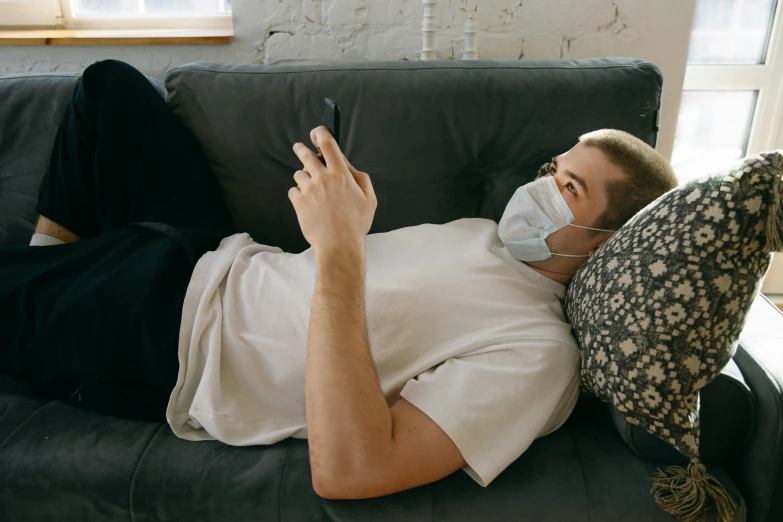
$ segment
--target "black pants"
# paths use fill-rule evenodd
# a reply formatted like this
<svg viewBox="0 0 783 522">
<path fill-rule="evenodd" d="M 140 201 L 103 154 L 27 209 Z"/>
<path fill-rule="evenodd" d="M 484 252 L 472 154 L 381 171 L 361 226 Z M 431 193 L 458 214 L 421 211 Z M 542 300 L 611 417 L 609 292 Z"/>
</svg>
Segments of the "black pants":
<svg viewBox="0 0 783 522">
<path fill-rule="evenodd" d="M 67 244 L 41 247 L 0 245 L 0 371 L 28 384 L 32 393 L 101 413 L 147 420 L 165 420 L 165 410 L 178 373 L 177 347 L 183 300 L 196 261 L 207 251 L 216 249 L 222 238 L 235 233 L 221 190 L 193 135 L 182 124 L 144 76 L 128 64 L 108 59 L 88 66 L 68 103 L 54 143 L 50 164 L 40 187 L 37 212 L 77 234 L 82 240 Z"/>
</svg>

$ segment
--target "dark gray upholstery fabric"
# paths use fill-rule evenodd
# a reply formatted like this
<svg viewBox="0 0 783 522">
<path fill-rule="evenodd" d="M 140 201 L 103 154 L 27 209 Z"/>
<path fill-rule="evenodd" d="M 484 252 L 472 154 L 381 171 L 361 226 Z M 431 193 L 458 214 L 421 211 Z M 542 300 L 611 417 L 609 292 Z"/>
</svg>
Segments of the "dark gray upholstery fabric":
<svg viewBox="0 0 783 522">
<path fill-rule="evenodd" d="M 34 212 L 37 199 L 38 186 L 48 164 L 58 126 L 62 118 L 65 104 L 79 79 L 79 73 L 64 73 L 56 75 L 24 75 L 0 76 L 0 199 L 0 242 L 11 243 L 29 243 L 37 217 Z"/>
<path fill-rule="evenodd" d="M 7 426 L 12 416 L 18 425 L 12 433 L 3 433 L 0 520 L 108 520 L 215 521 L 283 520 L 289 522 L 320 520 L 345 521 L 457 521 L 512 520 L 523 522 L 582 522 L 671 521 L 649 495 L 649 479 L 656 464 L 637 459 L 614 430 L 607 411 L 597 400 L 581 398 L 568 423 L 551 435 L 538 440 L 487 488 L 480 487 L 461 470 L 437 482 L 385 497 L 352 501 L 333 501 L 317 498 L 311 487 L 307 441 L 288 439 L 271 446 L 231 447 L 216 441 L 191 442 L 178 439 L 166 424 L 130 421 L 78 410 L 60 403 L 0 394 L 4 410 L 0 426 Z M 719 468 L 711 469 L 733 494 L 740 498 L 729 477 Z M 741 504 L 735 521 L 745 520 L 745 504 Z M 0 390 L 11 385 L 0 376 Z"/>
<path fill-rule="evenodd" d="M 783 359 L 781 355 L 783 324 L 783 313 L 765 298 L 759 297 L 753 304 L 734 359 L 742 372 L 758 403 L 758 415 L 753 432 L 745 449 L 725 463 L 731 470 L 749 504 L 749 521 L 783 521 Z"/>
<path fill-rule="evenodd" d="M 532 179 L 543 161 L 572 147 L 581 133 L 607 127 L 625 130 L 653 145 L 655 139 L 661 80 L 660 71 L 650 63 L 619 58 L 572 61 L 474 61 L 396 62 L 302 66 L 264 66 L 203 63 L 188 64 L 168 71 L 165 80 L 171 106 L 198 138 L 220 181 L 236 224 L 260 243 L 278 246 L 289 253 L 308 249 L 286 192 L 294 185 L 292 174 L 302 166 L 291 147 L 298 140 L 311 146 L 309 131 L 320 124 L 321 97 L 330 96 L 341 106 L 341 148 L 355 167 L 369 173 L 379 202 L 370 232 L 383 232 L 421 223 L 444 223 L 463 217 L 483 217 L 498 220 L 515 189 Z"/>
<path fill-rule="evenodd" d="M 80 78 L 81 73 L 54 73 L 50 74 L 26 74 L 0 75 L 0 243 L 14 243 L 29 244 L 37 218 L 35 207 L 39 185 L 49 161 L 55 136 L 67 101 Z M 166 93 L 161 81 L 153 78 L 147 78 L 165 99 Z"/>
<path fill-rule="evenodd" d="M 660 72 L 650 63 L 624 59 L 551 62 L 400 62 L 310 66 L 244 66 L 192 63 L 168 72 L 169 102 L 200 141 L 219 178 L 235 218 L 258 241 L 299 252 L 306 246 L 287 196 L 298 163 L 291 147 L 294 141 L 309 143 L 308 132 L 319 123 L 321 95 L 333 96 L 341 106 L 345 151 L 356 167 L 371 174 L 379 201 L 373 233 L 425 222 L 443 223 L 459 217 L 487 217 L 498 220 L 515 187 L 530 180 L 543 160 L 570 147 L 580 133 L 606 126 L 622 128 L 653 144 L 661 84 Z M 22 385 L 0 375 L 0 520 L 247 521 L 271 520 L 410 521 L 518 520 L 535 522 L 598 521 L 672 521 L 649 496 L 650 478 L 657 465 L 637 458 L 615 430 L 606 407 L 594 400 L 581 398 L 573 415 L 559 431 L 540 439 L 487 488 L 480 487 L 461 470 L 435 483 L 386 497 L 355 501 L 327 501 L 312 493 L 306 441 L 288 439 L 272 446 L 234 447 L 217 442 L 190 442 L 176 438 L 167 425 L 112 418 L 27 396 Z M 29 242 L 37 187 L 65 101 L 76 77 L 57 75 L 0 79 L 0 219 L 1 242 Z M 771 488 L 777 474 L 766 464 L 763 483 L 750 478 L 759 457 L 754 452 L 741 472 L 751 486 Z M 735 494 L 732 481 L 717 464 L 709 469 Z M 771 436 L 774 415 L 764 412 L 766 427 L 762 437 Z M 771 502 L 761 494 L 752 494 L 757 505 Z M 758 444 L 780 444 L 781 438 L 763 439 Z M 746 520 L 744 503 L 735 520 Z M 749 381 L 752 390 L 771 385 Z M 20 183 L 14 191 L 5 190 L 10 182 Z"/>
</svg>

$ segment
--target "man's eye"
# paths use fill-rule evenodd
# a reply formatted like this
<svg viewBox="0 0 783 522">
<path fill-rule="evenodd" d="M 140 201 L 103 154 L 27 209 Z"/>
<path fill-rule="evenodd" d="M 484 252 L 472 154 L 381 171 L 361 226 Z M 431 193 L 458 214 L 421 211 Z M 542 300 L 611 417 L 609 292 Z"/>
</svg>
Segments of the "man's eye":
<svg viewBox="0 0 783 522">
<path fill-rule="evenodd" d="M 574 185 L 572 185 L 574 184 L 569 182 L 566 186 L 568 190 L 572 192 L 573 194 L 577 194 L 577 192 Z"/>
<path fill-rule="evenodd" d="M 554 166 L 550 166 L 548 170 L 547 176 L 548 175 L 552 175 L 556 174 L 556 169 Z"/>
</svg>

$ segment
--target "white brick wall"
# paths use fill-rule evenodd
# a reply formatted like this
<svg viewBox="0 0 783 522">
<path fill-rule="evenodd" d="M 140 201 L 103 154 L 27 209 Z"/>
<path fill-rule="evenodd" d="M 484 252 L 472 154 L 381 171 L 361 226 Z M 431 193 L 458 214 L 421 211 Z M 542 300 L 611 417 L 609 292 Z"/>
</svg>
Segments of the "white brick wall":
<svg viewBox="0 0 783 522">
<path fill-rule="evenodd" d="M 604 36 L 611 37 L 609 48 L 621 48 L 636 37 L 628 19 L 641 24 L 641 19 L 634 20 L 637 1 L 607 0 L 526 0 L 441 0 L 435 9 L 439 27 L 436 43 L 438 59 L 460 59 L 464 41 L 462 33 L 467 12 L 476 10 L 479 32 L 479 59 L 566 58 L 575 57 L 587 49 L 601 51 Z M 298 39 L 290 39 L 286 45 L 279 45 L 277 31 L 324 36 L 323 43 L 330 39 L 337 46 L 331 58 L 339 60 L 351 57 L 385 60 L 418 60 L 421 47 L 421 21 L 423 6 L 420 0 L 305 0 L 301 2 L 283 2 L 263 1 L 252 7 L 241 0 L 236 0 L 235 13 L 241 19 L 244 8 L 259 13 L 257 31 L 258 41 L 256 62 L 265 63 L 320 61 L 325 50 L 309 46 L 302 47 Z"/>
<path fill-rule="evenodd" d="M 80 71 L 94 61 L 110 57 L 128 62 L 147 74 L 161 78 L 168 68 L 191 61 L 202 60 L 243 63 L 309 63 L 333 61 L 396 60 L 417 60 L 422 45 L 421 30 L 423 7 L 421 0 L 233 0 L 235 36 L 231 45 L 98 46 L 0 47 L 0 73 L 21 72 Z M 647 59 L 658 65 L 664 73 L 664 107 L 658 148 L 665 155 L 670 155 L 683 77 L 688 38 L 695 0 L 440 0 L 435 12 L 439 28 L 435 42 L 438 59 L 460 59 L 463 46 L 463 27 L 467 11 L 477 10 L 479 59 L 570 59 L 603 56 L 629 56 Z"/>
</svg>

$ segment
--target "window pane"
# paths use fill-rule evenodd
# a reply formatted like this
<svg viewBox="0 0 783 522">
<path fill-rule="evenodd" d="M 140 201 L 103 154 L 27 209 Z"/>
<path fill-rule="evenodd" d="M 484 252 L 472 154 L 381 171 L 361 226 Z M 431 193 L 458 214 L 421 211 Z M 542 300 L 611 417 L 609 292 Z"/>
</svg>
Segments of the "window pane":
<svg viewBox="0 0 783 522">
<path fill-rule="evenodd" d="M 73 0 L 72 4 L 76 15 L 84 17 L 130 15 L 152 15 L 173 14 L 177 15 L 188 14 L 218 14 L 231 12 L 231 0 Z"/>
<path fill-rule="evenodd" d="M 697 0 L 688 58 L 688 64 L 712 63 L 725 64 L 760 64 L 764 62 L 777 0 Z"/>
<path fill-rule="evenodd" d="M 684 91 L 678 117 L 672 161 L 673 165 L 681 184 L 700 176 L 711 174 L 725 167 L 730 163 L 745 156 L 751 121 L 756 103 L 757 91 Z"/>
</svg>

